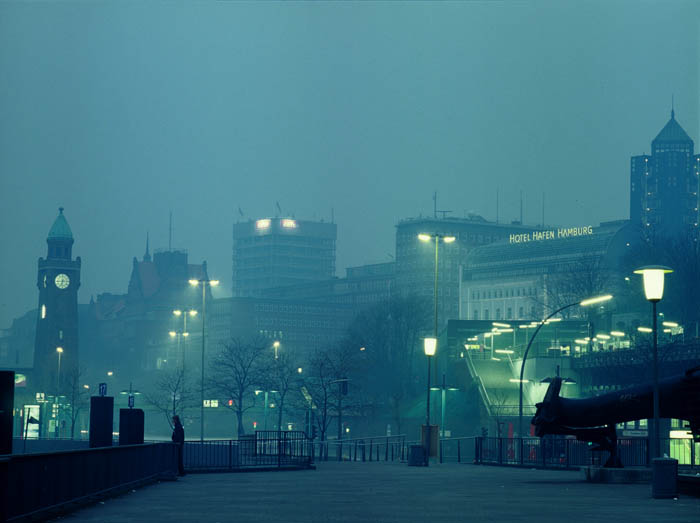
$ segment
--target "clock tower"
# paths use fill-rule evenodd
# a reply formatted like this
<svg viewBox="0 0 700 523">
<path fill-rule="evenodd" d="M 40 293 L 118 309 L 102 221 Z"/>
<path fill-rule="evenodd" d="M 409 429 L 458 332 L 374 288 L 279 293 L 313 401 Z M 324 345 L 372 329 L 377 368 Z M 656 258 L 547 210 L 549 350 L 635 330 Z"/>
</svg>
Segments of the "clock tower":
<svg viewBox="0 0 700 523">
<path fill-rule="evenodd" d="M 50 230 L 47 238 L 48 250 L 46 258 L 39 258 L 37 284 L 39 291 L 39 298 L 34 357 L 34 382 L 31 386 L 35 391 L 53 395 L 66 386 L 68 373 L 78 364 L 78 317 L 77 292 L 80 285 L 80 275 L 81 261 L 80 257 L 72 259 L 73 234 L 63 213 L 63 208 L 59 208 L 59 213 Z"/>
</svg>

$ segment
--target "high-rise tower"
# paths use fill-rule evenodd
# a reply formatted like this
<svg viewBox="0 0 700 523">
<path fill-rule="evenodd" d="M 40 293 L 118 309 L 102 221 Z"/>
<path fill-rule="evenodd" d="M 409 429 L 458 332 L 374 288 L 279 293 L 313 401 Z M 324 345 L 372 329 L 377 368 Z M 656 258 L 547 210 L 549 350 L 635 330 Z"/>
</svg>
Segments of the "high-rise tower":
<svg viewBox="0 0 700 523">
<path fill-rule="evenodd" d="M 80 285 L 80 275 L 81 261 L 80 257 L 72 258 L 73 235 L 61 208 L 50 230 L 47 239 L 48 250 L 46 258 L 39 258 L 38 265 L 37 286 L 39 290 L 39 298 L 34 358 L 34 383 L 30 386 L 37 391 L 54 394 L 65 386 L 68 373 L 78 364 L 78 317 L 77 292 Z"/>
<path fill-rule="evenodd" d="M 694 143 L 675 118 L 675 113 L 672 109 L 670 119 L 652 142 L 651 154 L 631 157 L 630 194 L 630 219 L 641 226 L 649 237 L 661 236 L 670 238 L 689 237 L 697 242 L 699 218 L 698 179 L 700 175 L 700 155 L 694 155 Z"/>
<path fill-rule="evenodd" d="M 330 279 L 335 276 L 335 245 L 337 233 L 336 223 L 305 221 L 288 218 L 266 218 L 257 220 L 233 224 L 233 296 L 238 297 L 257 296 L 262 290 L 271 288 Z"/>
</svg>

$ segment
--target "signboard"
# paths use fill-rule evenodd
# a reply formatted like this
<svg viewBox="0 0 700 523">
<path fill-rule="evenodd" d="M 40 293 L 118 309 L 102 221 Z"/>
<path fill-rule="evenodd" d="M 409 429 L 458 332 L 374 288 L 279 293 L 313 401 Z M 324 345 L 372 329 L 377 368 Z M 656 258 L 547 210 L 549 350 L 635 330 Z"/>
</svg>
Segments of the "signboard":
<svg viewBox="0 0 700 523">
<path fill-rule="evenodd" d="M 24 413 L 25 433 L 27 439 L 39 439 L 39 424 L 38 422 L 40 418 L 40 405 L 24 405 Z"/>
<path fill-rule="evenodd" d="M 509 235 L 509 243 L 514 244 L 524 243 L 534 241 L 538 241 L 559 239 L 582 236 L 588 236 L 593 234 L 593 226 L 584 226 L 582 227 L 569 227 L 546 230 L 539 230 L 523 233 L 514 233 Z"/>
<path fill-rule="evenodd" d="M 17 387 L 26 387 L 27 385 L 27 380 L 26 375 L 20 373 L 16 373 L 15 376 L 15 381 L 14 386 Z"/>
</svg>

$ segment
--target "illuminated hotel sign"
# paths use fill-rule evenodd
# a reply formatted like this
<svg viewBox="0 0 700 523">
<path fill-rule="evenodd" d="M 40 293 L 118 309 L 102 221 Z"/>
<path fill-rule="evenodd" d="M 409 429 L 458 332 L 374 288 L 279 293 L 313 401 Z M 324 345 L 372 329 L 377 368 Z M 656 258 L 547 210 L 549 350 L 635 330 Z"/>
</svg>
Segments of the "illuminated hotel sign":
<svg viewBox="0 0 700 523">
<path fill-rule="evenodd" d="M 526 233 L 510 234 L 509 239 L 509 243 L 514 244 L 524 243 L 534 241 L 541 241 L 583 236 L 588 236 L 593 234 L 593 226 L 584 226 L 580 227 L 560 228 L 548 230 L 534 231 Z"/>
</svg>

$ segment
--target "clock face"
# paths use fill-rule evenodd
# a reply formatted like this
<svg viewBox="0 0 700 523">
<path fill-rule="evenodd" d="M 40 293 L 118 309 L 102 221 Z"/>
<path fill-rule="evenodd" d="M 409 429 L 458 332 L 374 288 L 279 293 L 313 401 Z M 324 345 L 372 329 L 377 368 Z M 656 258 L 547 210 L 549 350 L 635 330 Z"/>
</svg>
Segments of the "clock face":
<svg viewBox="0 0 700 523">
<path fill-rule="evenodd" d="M 55 279 L 55 283 L 56 287 L 60 289 L 64 289 L 68 287 L 70 283 L 70 279 L 69 279 L 68 275 L 62 273 L 57 275 Z"/>
</svg>

